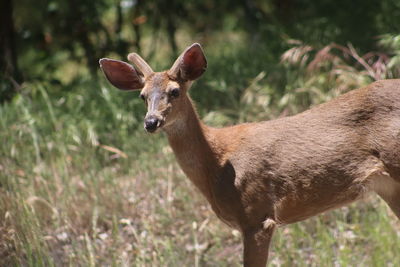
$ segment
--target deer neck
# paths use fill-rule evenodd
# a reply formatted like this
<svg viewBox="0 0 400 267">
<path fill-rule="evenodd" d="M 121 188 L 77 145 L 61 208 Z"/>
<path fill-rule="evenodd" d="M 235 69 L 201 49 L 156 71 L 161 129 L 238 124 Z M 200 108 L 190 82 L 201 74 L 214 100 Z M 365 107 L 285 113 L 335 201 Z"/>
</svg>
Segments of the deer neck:
<svg viewBox="0 0 400 267">
<path fill-rule="evenodd" d="M 188 98 L 185 107 L 186 110 L 181 110 L 180 114 L 184 114 L 181 118 L 177 119 L 172 125 L 164 128 L 164 129 L 167 134 L 170 145 L 174 152 L 178 162 L 184 172 L 189 178 L 209 200 L 212 198 L 211 191 L 211 186 L 214 181 L 215 174 L 220 166 L 219 160 L 222 156 L 218 148 L 218 144 L 213 134 L 213 130 L 201 122 L 194 107 L 190 98 Z"/>
</svg>

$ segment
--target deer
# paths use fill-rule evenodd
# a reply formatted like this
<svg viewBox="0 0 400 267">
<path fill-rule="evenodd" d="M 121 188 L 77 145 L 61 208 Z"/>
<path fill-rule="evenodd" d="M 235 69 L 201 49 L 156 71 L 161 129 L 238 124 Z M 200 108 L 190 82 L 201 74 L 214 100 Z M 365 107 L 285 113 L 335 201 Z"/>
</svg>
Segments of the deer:
<svg viewBox="0 0 400 267">
<path fill-rule="evenodd" d="M 370 192 L 376 192 L 400 220 L 400 80 L 393 79 L 377 81 L 365 87 L 350 91 L 330 101 L 313 107 L 299 114 L 267 121 L 246 123 L 220 128 L 209 127 L 201 121 L 189 94 L 192 83 L 203 75 L 207 67 L 207 61 L 200 43 L 194 43 L 183 51 L 168 71 L 156 72 L 137 53 L 130 53 L 127 58 L 133 65 L 122 61 L 105 58 L 100 59 L 99 64 L 109 82 L 121 90 L 138 90 L 147 107 L 147 112 L 144 119 L 144 128 L 148 133 L 165 132 L 176 159 L 184 173 L 204 196 L 219 219 L 241 232 L 243 243 L 243 266 L 248 267 L 259 267 L 267 264 L 271 238 L 277 227 L 301 221 L 326 211 L 341 207 L 361 198 Z"/>
</svg>

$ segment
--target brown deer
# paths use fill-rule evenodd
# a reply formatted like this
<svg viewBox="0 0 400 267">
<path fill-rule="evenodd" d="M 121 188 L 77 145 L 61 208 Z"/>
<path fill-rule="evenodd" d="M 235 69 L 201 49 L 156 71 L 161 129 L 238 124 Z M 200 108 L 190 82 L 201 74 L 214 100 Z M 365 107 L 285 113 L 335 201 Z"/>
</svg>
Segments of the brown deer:
<svg viewBox="0 0 400 267">
<path fill-rule="evenodd" d="M 139 55 L 132 53 L 128 55 L 128 60 L 134 63 L 135 67 L 124 62 L 105 58 L 100 60 L 101 67 L 110 83 L 121 90 L 141 90 L 140 95 L 148 106 L 144 122 L 145 129 L 151 133 L 161 129 L 165 132 L 179 164 L 184 172 L 207 199 L 217 216 L 228 225 L 242 231 L 244 246 L 244 266 L 266 266 L 269 245 L 274 229 L 278 226 L 300 221 L 317 214 L 355 201 L 372 190 L 385 200 L 396 216 L 400 218 L 400 80 L 377 81 L 366 87 L 349 92 L 327 103 L 317 106 L 297 115 L 264 122 L 248 123 L 222 128 L 211 128 L 202 123 L 188 94 L 192 82 L 200 77 L 206 69 L 207 62 L 200 45 L 195 43 L 184 51 L 169 70 L 156 73 Z"/>
</svg>

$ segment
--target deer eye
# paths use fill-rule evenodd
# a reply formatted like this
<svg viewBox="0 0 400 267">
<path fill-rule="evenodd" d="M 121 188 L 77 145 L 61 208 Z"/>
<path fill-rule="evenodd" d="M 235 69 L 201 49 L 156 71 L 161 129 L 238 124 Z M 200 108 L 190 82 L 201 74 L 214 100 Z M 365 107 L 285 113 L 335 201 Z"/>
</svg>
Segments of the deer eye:
<svg viewBox="0 0 400 267">
<path fill-rule="evenodd" d="M 139 95 L 142 100 L 145 101 L 145 97 L 144 94 L 141 94 Z"/>
<path fill-rule="evenodd" d="M 170 92 L 170 96 L 171 96 L 175 98 L 179 97 L 180 93 L 180 89 L 178 88 L 173 88 Z"/>
</svg>

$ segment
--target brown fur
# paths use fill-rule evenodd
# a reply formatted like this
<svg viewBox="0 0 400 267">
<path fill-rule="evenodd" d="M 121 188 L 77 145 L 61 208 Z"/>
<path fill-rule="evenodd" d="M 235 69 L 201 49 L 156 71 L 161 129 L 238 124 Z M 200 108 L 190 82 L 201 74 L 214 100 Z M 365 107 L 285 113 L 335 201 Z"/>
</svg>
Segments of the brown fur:
<svg viewBox="0 0 400 267">
<path fill-rule="evenodd" d="M 164 72 L 147 77 L 142 94 L 150 95 L 156 90 L 160 90 L 165 96 L 172 87 L 179 85 L 182 94 L 174 100 L 165 97 L 160 101 L 155 112 L 163 121 L 161 128 L 166 132 L 170 144 L 183 171 L 208 200 L 217 216 L 229 225 L 238 229 L 244 234 L 244 266 L 265 266 L 267 259 L 270 240 L 276 226 L 300 221 L 330 209 L 339 207 L 358 199 L 370 191 L 375 191 L 386 201 L 396 215 L 400 218 L 400 80 L 388 80 L 376 82 L 364 88 L 358 89 L 343 95 L 331 101 L 294 116 L 270 121 L 243 124 L 219 129 L 208 127 L 200 121 L 187 91 L 191 84 L 190 81 L 172 80 L 168 73 Z M 148 105 L 153 101 L 148 98 Z"/>
</svg>

